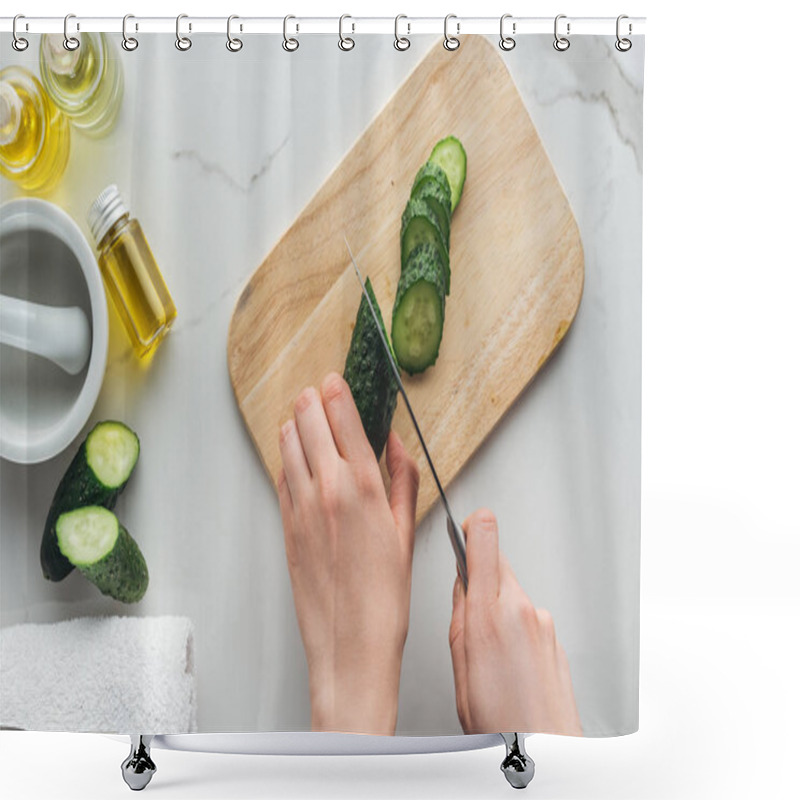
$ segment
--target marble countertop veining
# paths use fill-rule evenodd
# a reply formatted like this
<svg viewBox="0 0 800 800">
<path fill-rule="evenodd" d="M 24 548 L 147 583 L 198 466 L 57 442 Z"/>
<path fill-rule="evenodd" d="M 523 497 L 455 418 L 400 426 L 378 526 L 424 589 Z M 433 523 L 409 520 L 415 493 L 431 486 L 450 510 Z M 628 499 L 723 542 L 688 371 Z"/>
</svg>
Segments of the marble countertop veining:
<svg viewBox="0 0 800 800">
<path fill-rule="evenodd" d="M 38 553 L 43 516 L 72 451 L 34 468 L 0 462 L 0 609 L 2 625 L 94 614 L 184 614 L 194 619 L 199 731 L 304 730 L 310 725 L 305 666 L 286 567 L 278 502 L 236 408 L 225 363 L 227 328 L 235 302 L 247 279 L 419 59 L 439 40 L 416 38 L 409 53 L 396 53 L 386 36 L 362 36 L 352 54 L 339 53 L 335 37 L 310 37 L 289 57 L 273 37 L 251 37 L 240 54 L 229 54 L 215 37 L 197 36 L 190 52 L 177 52 L 171 34 L 147 36 L 135 53 L 124 53 L 125 93 L 119 124 L 107 139 L 95 141 L 75 132 L 68 172 L 50 199 L 67 209 L 88 236 L 85 214 L 93 197 L 115 181 L 146 232 L 179 309 L 176 325 L 147 370 L 137 365 L 111 310 L 111 345 L 104 387 L 92 418 L 120 417 L 133 426 L 142 438 L 141 462 L 117 509 L 146 554 L 151 574 L 150 590 L 137 608 L 120 608 L 75 575 L 56 585 L 41 578 Z M 464 516 L 478 505 L 490 505 L 499 517 L 502 545 L 531 599 L 552 612 L 571 665 L 581 717 L 587 734 L 633 731 L 638 725 L 639 452 L 640 448 L 642 105 L 643 39 L 628 54 L 615 52 L 612 37 L 577 37 L 567 53 L 555 53 L 550 36 L 525 37 L 505 59 L 575 212 L 584 245 L 586 274 L 583 301 L 565 342 L 448 490 L 452 506 Z M 436 507 L 417 530 L 410 629 L 403 666 L 398 734 L 459 733 L 447 639 L 454 569 L 442 510 Z M 17 55 L 2 36 L 3 60 L 36 65 L 36 47 Z M 0 197 L 4 201 L 20 193 L 2 179 Z"/>
</svg>

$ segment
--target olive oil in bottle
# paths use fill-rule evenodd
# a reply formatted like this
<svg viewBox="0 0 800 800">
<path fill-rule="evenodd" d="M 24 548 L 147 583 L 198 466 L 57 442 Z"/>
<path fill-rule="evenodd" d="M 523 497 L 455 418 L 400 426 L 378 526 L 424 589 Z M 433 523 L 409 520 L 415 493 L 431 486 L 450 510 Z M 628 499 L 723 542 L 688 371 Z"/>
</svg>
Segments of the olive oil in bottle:
<svg viewBox="0 0 800 800">
<path fill-rule="evenodd" d="M 142 358 L 154 352 L 168 331 L 176 316 L 175 305 L 138 221 L 130 216 L 130 212 L 124 204 L 115 184 L 102 191 L 89 210 L 88 221 L 99 252 L 98 261 L 106 286 L 137 355 Z"/>
<path fill-rule="evenodd" d="M 24 190 L 44 193 L 52 189 L 60 179 L 66 166 L 70 150 L 70 131 L 67 119 L 50 99 L 35 76 L 21 66 L 10 66 L 0 70 L 0 174 L 14 181 Z"/>
<path fill-rule="evenodd" d="M 45 34 L 41 38 L 39 59 L 43 85 L 57 107 L 68 116 L 72 124 L 92 136 L 99 137 L 105 135 L 112 129 L 117 118 L 123 93 L 123 73 L 118 56 L 109 44 L 106 33 L 76 33 L 81 45 L 73 50 L 64 48 L 64 37 L 59 34 Z"/>
</svg>

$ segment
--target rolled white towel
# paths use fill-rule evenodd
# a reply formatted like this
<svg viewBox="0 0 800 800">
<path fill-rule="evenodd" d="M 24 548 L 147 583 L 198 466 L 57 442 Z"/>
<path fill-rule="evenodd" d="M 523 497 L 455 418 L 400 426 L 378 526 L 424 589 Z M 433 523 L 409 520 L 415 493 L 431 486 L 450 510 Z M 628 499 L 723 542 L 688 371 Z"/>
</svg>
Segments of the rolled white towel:
<svg viewBox="0 0 800 800">
<path fill-rule="evenodd" d="M 188 733 L 196 730 L 195 690 L 192 622 L 185 617 L 164 616 L 160 617 L 86 617 L 50 624 L 20 624 L 0 630 L 0 726 L 30 730 L 136 734 Z"/>
</svg>

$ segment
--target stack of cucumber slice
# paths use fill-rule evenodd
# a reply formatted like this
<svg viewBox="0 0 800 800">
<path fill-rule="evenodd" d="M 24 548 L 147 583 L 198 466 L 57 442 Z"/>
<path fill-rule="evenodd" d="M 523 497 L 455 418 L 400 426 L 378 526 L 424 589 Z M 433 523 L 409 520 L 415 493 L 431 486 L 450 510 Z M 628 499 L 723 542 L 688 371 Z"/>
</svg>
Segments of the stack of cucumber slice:
<svg viewBox="0 0 800 800">
<path fill-rule="evenodd" d="M 410 374 L 419 373 L 436 362 L 442 337 L 444 322 L 445 300 L 450 291 L 450 264 L 449 251 L 451 218 L 460 200 L 466 176 L 467 157 L 461 142 L 453 135 L 437 143 L 425 165 L 417 173 L 402 220 L 401 231 L 401 273 L 392 316 L 392 342 L 398 364 Z"/>
<path fill-rule="evenodd" d="M 460 200 L 466 175 L 466 155 L 459 139 L 451 136 L 437 143 L 425 165 L 418 171 L 401 221 L 401 272 L 393 311 L 391 348 L 397 364 L 411 374 L 421 372 L 436 362 L 443 333 L 445 298 L 450 293 L 450 269 L 449 246 L 452 214 Z M 386 443 L 397 401 L 398 386 L 366 300 L 362 296 L 343 373 L 350 388 L 368 439 L 378 460 Z M 368 278 L 365 285 L 382 327 L 384 321 Z"/>
<path fill-rule="evenodd" d="M 136 602 L 144 595 L 148 584 L 148 572 L 145 560 L 136 542 L 118 521 L 112 510 L 138 462 L 140 446 L 138 437 L 129 427 L 118 421 L 103 421 L 95 426 L 82 444 L 58 486 L 47 517 L 40 550 L 40 559 L 44 577 L 53 581 L 61 581 L 76 567 L 105 594 L 126 603 Z"/>
</svg>

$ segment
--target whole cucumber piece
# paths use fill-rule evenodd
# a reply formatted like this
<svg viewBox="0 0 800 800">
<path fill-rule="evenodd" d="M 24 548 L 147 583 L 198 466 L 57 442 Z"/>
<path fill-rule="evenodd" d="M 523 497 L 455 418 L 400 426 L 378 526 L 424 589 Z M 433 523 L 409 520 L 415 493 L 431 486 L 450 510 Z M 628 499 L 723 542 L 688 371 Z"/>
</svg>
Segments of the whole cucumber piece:
<svg viewBox="0 0 800 800">
<path fill-rule="evenodd" d="M 398 387 L 377 327 L 366 299 L 362 294 L 343 374 L 344 379 L 349 385 L 366 434 L 377 460 L 380 458 L 387 440 L 396 406 Z M 365 286 L 379 319 L 384 336 L 389 343 L 382 317 L 370 280 L 367 278 Z"/>
</svg>

